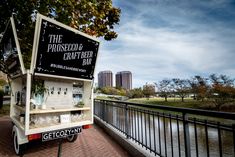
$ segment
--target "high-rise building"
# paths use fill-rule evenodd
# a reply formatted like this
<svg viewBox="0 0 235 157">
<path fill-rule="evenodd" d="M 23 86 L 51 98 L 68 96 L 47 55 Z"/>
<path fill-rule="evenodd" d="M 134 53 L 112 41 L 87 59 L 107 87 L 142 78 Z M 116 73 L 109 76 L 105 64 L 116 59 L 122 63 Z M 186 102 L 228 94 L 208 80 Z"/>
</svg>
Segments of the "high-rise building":
<svg viewBox="0 0 235 157">
<path fill-rule="evenodd" d="M 129 71 L 120 71 L 122 72 L 118 72 L 116 75 L 116 87 L 120 87 L 124 88 L 128 90 L 132 89 L 132 73 Z"/>
<path fill-rule="evenodd" d="M 111 71 L 102 71 L 98 73 L 98 86 L 99 88 L 108 87 L 113 87 L 113 75 Z"/>
</svg>

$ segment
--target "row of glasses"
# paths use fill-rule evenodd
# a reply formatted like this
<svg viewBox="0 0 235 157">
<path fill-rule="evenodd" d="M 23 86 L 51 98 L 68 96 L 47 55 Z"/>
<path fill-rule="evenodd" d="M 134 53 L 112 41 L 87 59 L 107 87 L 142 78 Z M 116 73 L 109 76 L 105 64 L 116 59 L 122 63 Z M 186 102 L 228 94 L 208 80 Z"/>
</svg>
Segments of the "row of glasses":
<svg viewBox="0 0 235 157">
<path fill-rule="evenodd" d="M 59 122 L 59 116 L 56 115 L 52 116 L 43 116 L 45 117 L 33 115 L 30 117 L 30 125 L 37 127 L 44 126 L 49 126 L 54 124 L 58 124 Z"/>
<path fill-rule="evenodd" d="M 60 120 L 59 115 L 51 115 L 45 116 L 31 115 L 30 120 L 30 125 L 36 127 L 42 127 L 46 126 L 55 125 L 60 123 Z M 80 121 L 85 119 L 85 114 L 83 113 L 74 113 L 76 114 L 71 114 L 71 121 L 74 122 Z"/>
<path fill-rule="evenodd" d="M 84 119 L 85 115 L 84 113 L 74 113 L 76 114 L 72 114 L 71 117 L 72 122 L 74 122 L 79 121 Z"/>
</svg>

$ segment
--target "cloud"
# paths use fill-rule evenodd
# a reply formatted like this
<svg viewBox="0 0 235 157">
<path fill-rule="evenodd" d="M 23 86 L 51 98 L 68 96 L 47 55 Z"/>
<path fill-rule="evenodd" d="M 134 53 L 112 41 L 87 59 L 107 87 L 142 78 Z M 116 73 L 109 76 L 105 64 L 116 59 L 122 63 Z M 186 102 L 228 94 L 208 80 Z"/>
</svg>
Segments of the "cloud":
<svg viewBox="0 0 235 157">
<path fill-rule="evenodd" d="M 230 1 L 208 1 L 204 2 L 194 1 L 189 2 L 181 0 L 167 1 L 154 1 L 148 0 L 148 4 L 146 1 L 130 1 L 114 2 L 121 7 L 123 13 L 120 25 L 117 30 L 120 36 L 115 41 L 109 42 L 103 41 L 100 51 L 99 61 L 97 65 L 97 72 L 103 70 L 112 70 L 114 74 L 118 71 L 127 70 L 132 71 L 134 87 L 138 87 L 148 82 L 156 82 L 162 79 L 177 77 L 188 78 L 194 75 L 208 75 L 212 73 L 222 73 L 231 76 L 235 76 L 235 64 L 233 61 L 235 57 L 235 33 L 234 29 L 235 21 L 229 18 L 235 13 L 231 11 L 232 7 Z M 220 18 L 227 17 L 228 22 Z M 215 16 L 210 13 L 217 13 Z"/>
</svg>

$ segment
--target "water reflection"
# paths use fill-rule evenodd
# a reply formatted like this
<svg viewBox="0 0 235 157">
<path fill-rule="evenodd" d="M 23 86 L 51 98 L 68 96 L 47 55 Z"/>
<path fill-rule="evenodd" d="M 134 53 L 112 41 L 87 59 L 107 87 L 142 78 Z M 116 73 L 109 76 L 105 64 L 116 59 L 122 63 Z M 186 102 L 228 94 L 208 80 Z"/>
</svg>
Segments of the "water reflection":
<svg viewBox="0 0 235 157">
<path fill-rule="evenodd" d="M 160 116 L 147 114 L 136 111 L 130 111 L 127 113 L 125 112 L 125 108 L 121 108 L 119 103 L 119 106 L 114 107 L 110 107 L 106 106 L 104 110 L 106 114 L 106 121 L 119 129 L 124 132 L 128 132 L 129 136 L 146 146 L 151 150 L 155 151 L 165 156 L 184 157 L 185 155 L 184 131 L 183 127 L 183 123 L 174 119 L 162 117 Z M 189 126 L 190 140 L 190 145 L 192 157 L 196 157 L 197 155 L 201 157 L 207 156 L 207 152 L 212 157 L 220 157 L 219 147 L 219 143 L 218 128 L 206 127 L 202 125 L 197 124 L 195 130 L 195 125 L 191 122 Z M 234 157 L 233 142 L 233 136 L 232 132 L 221 129 L 222 155 L 224 157 Z M 206 129 L 208 134 L 208 145 L 207 147 L 206 133 Z M 127 115 L 128 119 L 125 119 Z M 198 149 L 198 155 L 196 152 Z M 127 121 L 127 125 L 125 125 Z M 197 136 L 194 135 L 197 134 Z"/>
</svg>

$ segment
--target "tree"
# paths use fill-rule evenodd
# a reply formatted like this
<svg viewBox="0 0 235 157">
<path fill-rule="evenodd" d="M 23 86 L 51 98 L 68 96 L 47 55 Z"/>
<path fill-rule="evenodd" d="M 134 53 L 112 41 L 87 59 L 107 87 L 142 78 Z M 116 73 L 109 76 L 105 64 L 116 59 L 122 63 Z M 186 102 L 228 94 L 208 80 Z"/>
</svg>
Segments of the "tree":
<svg viewBox="0 0 235 157">
<path fill-rule="evenodd" d="M 103 87 L 102 89 L 101 87 L 101 92 L 105 94 L 112 95 L 117 95 L 118 93 L 118 89 L 117 89 L 113 87 Z"/>
<path fill-rule="evenodd" d="M 140 98 L 144 97 L 143 90 L 140 88 L 135 88 L 133 89 L 132 89 L 127 92 L 127 96 L 131 98 Z"/>
<path fill-rule="evenodd" d="M 186 96 L 189 92 L 190 87 L 189 86 L 189 80 L 183 79 L 175 78 L 171 80 L 174 82 L 174 87 L 177 93 L 181 98 L 181 101 L 184 102 L 185 95 Z"/>
<path fill-rule="evenodd" d="M 194 95 L 194 99 L 200 100 L 200 98 L 203 102 L 204 98 L 206 98 L 208 95 L 209 86 L 208 83 L 208 79 L 197 75 L 198 76 L 195 76 L 189 80 L 190 88 L 191 86 L 191 91 Z"/>
<path fill-rule="evenodd" d="M 118 8 L 112 6 L 112 0 L 53 0 L 42 1 L 40 0 L 29 0 L 25 1 L 19 0 L 1 0 L 0 5 L 0 33 L 4 31 L 5 28 L 10 16 L 14 15 L 17 31 L 18 36 L 25 65 L 26 68 L 29 68 L 31 56 L 33 40 L 35 23 L 36 15 L 38 12 L 44 15 L 55 19 L 63 23 L 79 30 L 90 35 L 98 37 L 104 37 L 105 40 L 111 40 L 117 38 L 117 33 L 113 30 L 115 25 L 119 23 L 121 10 Z"/>
<path fill-rule="evenodd" d="M 171 84 L 171 80 L 167 79 L 165 79 L 161 81 L 157 84 L 156 82 L 155 85 L 157 86 L 159 94 L 160 94 L 160 96 L 164 97 L 166 102 L 167 102 L 167 99 L 168 97 L 171 93 L 171 86 L 172 88 Z"/>
<path fill-rule="evenodd" d="M 148 97 L 155 95 L 155 87 L 156 86 L 147 84 L 143 86 L 143 93 L 148 100 L 150 98 Z"/>
<path fill-rule="evenodd" d="M 234 80 L 229 78 L 229 77 L 225 75 L 221 75 L 219 76 L 215 74 L 213 74 L 209 76 L 211 83 L 211 89 L 210 96 L 213 101 L 215 105 L 216 109 L 220 110 L 223 105 L 230 102 L 234 102 L 235 95 L 235 91 L 234 84 L 233 85 Z"/>
<path fill-rule="evenodd" d="M 108 86 L 106 87 L 100 88 L 101 93 L 107 94 L 110 95 L 115 95 L 126 96 L 127 95 L 127 91 L 125 89 L 121 88 L 109 87 Z"/>
<path fill-rule="evenodd" d="M 125 89 L 121 88 L 118 89 L 119 88 L 116 88 L 117 90 L 117 95 L 126 96 L 127 95 L 127 91 Z"/>
</svg>

